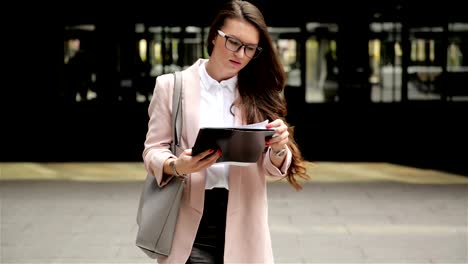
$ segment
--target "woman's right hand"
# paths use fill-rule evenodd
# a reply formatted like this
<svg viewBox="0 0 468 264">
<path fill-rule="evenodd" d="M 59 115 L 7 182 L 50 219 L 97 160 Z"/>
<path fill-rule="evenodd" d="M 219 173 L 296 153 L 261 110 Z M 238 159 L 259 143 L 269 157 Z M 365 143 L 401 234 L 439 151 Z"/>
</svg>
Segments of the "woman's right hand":
<svg viewBox="0 0 468 264">
<path fill-rule="evenodd" d="M 192 149 L 185 149 L 174 162 L 174 164 L 179 174 L 189 174 L 195 172 L 200 171 L 209 167 L 215 163 L 216 161 L 222 154 L 221 150 L 216 150 L 210 149 L 203 152 L 195 156 L 192 156 Z"/>
</svg>

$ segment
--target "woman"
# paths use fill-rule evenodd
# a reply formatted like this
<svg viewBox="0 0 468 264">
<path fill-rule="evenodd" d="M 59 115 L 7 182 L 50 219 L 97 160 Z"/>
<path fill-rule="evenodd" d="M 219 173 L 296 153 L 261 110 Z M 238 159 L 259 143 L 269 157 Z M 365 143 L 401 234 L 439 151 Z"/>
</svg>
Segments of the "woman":
<svg viewBox="0 0 468 264">
<path fill-rule="evenodd" d="M 171 177 L 186 177 L 187 183 L 185 187 L 170 256 L 158 258 L 158 263 L 274 263 L 268 223 L 266 177 L 285 177 L 294 188 L 301 189 L 296 177 L 308 178 L 301 155 L 285 122 L 286 106 L 282 93 L 285 83 L 285 75 L 268 32 L 264 19 L 258 8 L 246 1 L 235 0 L 228 3 L 218 14 L 209 30 L 208 43 L 209 59 L 199 59 L 191 66 L 182 72 L 183 80 L 183 118 L 181 145 L 185 150 L 180 153 L 170 153 L 173 78 L 172 74 L 161 75 L 157 79 L 153 97 L 148 110 L 150 118 L 143 157 L 147 172 L 155 176 L 159 185 L 164 186 Z M 271 119 L 267 127 L 275 129 L 276 136 L 264 144 L 268 146 L 258 162 L 250 166 L 237 166 L 214 162 L 223 154 L 218 150 L 208 150 L 195 156 L 190 154 L 200 126 L 234 126 L 256 123 Z"/>
</svg>

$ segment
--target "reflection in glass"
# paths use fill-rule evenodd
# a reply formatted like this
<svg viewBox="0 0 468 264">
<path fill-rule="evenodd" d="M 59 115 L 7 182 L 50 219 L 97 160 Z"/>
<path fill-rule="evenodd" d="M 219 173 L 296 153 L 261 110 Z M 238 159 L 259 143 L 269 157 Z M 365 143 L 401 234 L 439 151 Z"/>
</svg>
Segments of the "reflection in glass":
<svg viewBox="0 0 468 264">
<path fill-rule="evenodd" d="M 85 47 L 86 42 L 89 41 L 89 35 L 95 30 L 94 25 L 78 25 L 70 27 L 65 27 L 64 30 L 65 34 L 64 43 L 63 72 L 63 85 L 61 91 L 61 95 L 64 100 L 70 102 L 74 102 L 87 101 L 96 98 L 96 94 L 94 90 L 94 83 L 96 79 L 95 71 L 93 73 L 92 56 L 90 53 Z"/>
<path fill-rule="evenodd" d="M 338 100 L 338 65 L 336 35 L 338 29 L 337 25 L 333 24 L 308 23 L 307 27 L 309 36 L 306 42 L 306 102 L 310 103 L 325 102 L 333 102 Z"/>
</svg>

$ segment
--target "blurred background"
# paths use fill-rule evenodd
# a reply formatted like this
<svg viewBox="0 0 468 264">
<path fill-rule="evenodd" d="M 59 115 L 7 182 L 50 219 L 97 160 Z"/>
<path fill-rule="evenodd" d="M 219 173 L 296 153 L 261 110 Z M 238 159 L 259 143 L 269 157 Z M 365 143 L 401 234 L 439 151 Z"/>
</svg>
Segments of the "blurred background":
<svg viewBox="0 0 468 264">
<path fill-rule="evenodd" d="M 450 0 L 436 3 L 398 0 L 365 3 L 330 1 L 277 1 L 259 0 L 254 2 L 263 12 L 288 77 L 285 95 L 288 102 L 288 120 L 295 129 L 295 137 L 308 161 L 344 161 L 387 162 L 442 170 L 464 174 L 468 173 L 467 147 L 468 81 L 468 16 L 459 1 Z M 226 1 L 152 1 L 136 0 L 101 5 L 88 1 L 68 1 L 59 5 L 33 3 L 18 7 L 19 12 L 8 23 L 5 54 L 8 59 L 2 98 L 2 115 L 6 125 L 2 130 L 2 161 L 62 162 L 71 161 L 141 161 L 148 120 L 147 110 L 157 75 L 186 68 L 200 57 L 207 57 L 206 40 L 209 26 L 217 9 Z"/>
</svg>

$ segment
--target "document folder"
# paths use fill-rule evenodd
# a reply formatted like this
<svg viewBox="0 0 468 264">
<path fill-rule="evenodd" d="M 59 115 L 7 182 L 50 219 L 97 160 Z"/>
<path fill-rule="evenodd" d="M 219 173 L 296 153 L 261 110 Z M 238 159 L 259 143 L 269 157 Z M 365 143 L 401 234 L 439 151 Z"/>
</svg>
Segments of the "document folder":
<svg viewBox="0 0 468 264">
<path fill-rule="evenodd" d="M 240 127 L 218 128 L 210 127 L 200 128 L 197 136 L 196 141 L 192 149 L 192 155 L 194 156 L 208 149 L 218 150 L 222 150 L 222 155 L 216 162 L 227 162 L 231 164 L 244 165 L 257 162 L 265 148 L 265 139 L 271 138 L 275 134 L 275 129 L 250 128 Z"/>
</svg>

